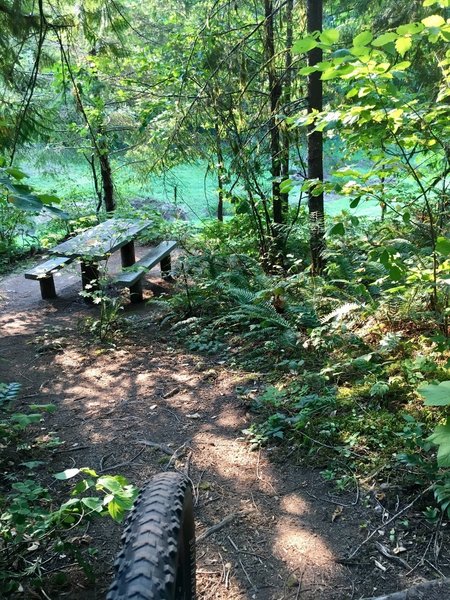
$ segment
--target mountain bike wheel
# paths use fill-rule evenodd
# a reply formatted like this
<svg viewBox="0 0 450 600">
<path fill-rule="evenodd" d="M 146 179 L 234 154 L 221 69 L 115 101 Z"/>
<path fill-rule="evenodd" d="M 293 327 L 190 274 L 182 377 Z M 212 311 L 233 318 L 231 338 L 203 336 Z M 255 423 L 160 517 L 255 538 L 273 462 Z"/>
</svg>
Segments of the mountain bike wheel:
<svg viewBox="0 0 450 600">
<path fill-rule="evenodd" d="M 191 489 L 187 479 L 179 473 L 169 472 L 157 475 L 142 489 L 135 503 L 122 537 L 123 546 L 115 561 L 115 579 L 111 585 L 106 600 L 195 600 L 195 533 Z"/>
</svg>

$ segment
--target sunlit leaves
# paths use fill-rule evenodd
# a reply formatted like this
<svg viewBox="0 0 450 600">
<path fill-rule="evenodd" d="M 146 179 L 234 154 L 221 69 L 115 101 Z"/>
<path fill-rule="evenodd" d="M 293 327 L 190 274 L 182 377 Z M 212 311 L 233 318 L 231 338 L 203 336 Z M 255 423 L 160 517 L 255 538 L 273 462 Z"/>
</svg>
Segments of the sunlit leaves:
<svg viewBox="0 0 450 600">
<path fill-rule="evenodd" d="M 320 34 L 319 38 L 322 43 L 331 45 L 338 42 L 340 37 L 340 34 L 339 30 L 335 29 L 324 29 Z"/>
<path fill-rule="evenodd" d="M 295 54 L 300 54 L 305 53 L 317 47 L 319 42 L 311 36 L 309 36 L 298 40 L 295 42 L 292 48 L 292 52 Z"/>
<path fill-rule="evenodd" d="M 437 238 L 436 247 L 436 251 L 443 256 L 450 256 L 450 238 L 443 237 L 439 237 Z"/>
<path fill-rule="evenodd" d="M 428 28 L 439 28 L 445 25 L 445 20 L 442 16 L 438 15 L 432 15 L 423 19 L 422 20 L 423 25 Z"/>
<path fill-rule="evenodd" d="M 438 446 L 437 460 L 439 467 L 450 467 L 450 423 L 448 420 L 445 425 L 441 425 L 437 426 L 433 433 L 427 438 L 427 440 Z"/>
<path fill-rule="evenodd" d="M 373 39 L 373 35 L 371 31 L 366 30 L 357 35 L 353 40 L 353 45 L 356 47 L 361 46 L 365 46 L 370 43 Z"/>
<path fill-rule="evenodd" d="M 417 390 L 421 396 L 425 399 L 424 401 L 425 405 L 430 406 L 450 406 L 450 381 L 444 381 L 438 384 L 430 384 L 421 386 Z"/>
<path fill-rule="evenodd" d="M 393 42 L 397 39 L 397 34 L 394 32 L 388 32 L 379 36 L 374 40 L 371 42 L 374 47 L 381 47 Z"/>
<path fill-rule="evenodd" d="M 398 38 L 395 42 L 395 48 L 399 54 L 403 57 L 407 51 L 411 48 L 412 44 L 412 38 L 407 36 L 406 36 Z"/>
</svg>

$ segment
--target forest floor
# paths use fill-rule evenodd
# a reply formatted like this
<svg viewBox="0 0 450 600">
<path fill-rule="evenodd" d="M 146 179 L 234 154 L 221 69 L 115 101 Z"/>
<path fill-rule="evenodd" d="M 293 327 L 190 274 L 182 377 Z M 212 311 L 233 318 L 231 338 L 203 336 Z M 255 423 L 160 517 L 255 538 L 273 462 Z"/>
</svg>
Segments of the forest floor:
<svg viewBox="0 0 450 600">
<path fill-rule="evenodd" d="M 409 568 L 383 556 L 372 542 L 385 539 L 393 525 L 383 525 L 396 511 L 381 515 L 373 488 L 363 488 L 341 495 L 314 470 L 296 462 L 293 454 L 270 447 L 252 452 L 242 433 L 254 418 L 236 390 L 243 387 L 256 393 L 262 383 L 258 375 L 231 369 L 209 357 L 189 352 L 178 345 L 169 331 L 160 330 L 157 310 L 149 305 L 127 306 L 124 312 L 128 327 L 114 349 L 100 346 L 79 325 L 99 309 L 85 304 L 78 294 L 81 282 L 74 266 L 56 276 L 58 300 L 41 301 L 37 282 L 25 280 L 21 271 L 0 279 L 0 381 L 17 381 L 22 384 L 22 408 L 28 403 L 54 403 L 58 410 L 46 418 L 41 437 L 53 432 L 64 443 L 52 451 L 44 472 L 53 474 L 67 468 L 86 467 L 113 474 L 119 473 L 138 486 L 167 467 L 169 457 L 141 441 L 163 444 L 178 452 L 174 467 L 188 471 L 194 487 L 197 536 L 230 515 L 235 515 L 226 525 L 197 545 L 198 590 L 200 599 L 313 600 L 360 599 L 398 590 L 417 582 L 438 576 L 433 568 L 418 564 L 426 546 L 434 539 L 434 530 L 409 530 L 405 538 Z M 75 543 L 96 548 L 94 583 L 87 581 L 76 564 L 68 564 L 60 556 L 51 566 L 70 575 L 70 586 L 54 591 L 47 589 L 45 598 L 103 599 L 112 577 L 114 557 L 120 544 L 121 526 L 103 518 L 84 528 Z M 46 478 L 54 494 L 69 490 L 69 484 Z M 352 560 L 345 561 L 373 530 L 376 534 L 370 543 L 364 544 Z M 155 270 L 146 277 L 160 286 L 166 285 Z M 397 498 L 397 511 L 408 503 L 408 498 Z"/>
</svg>

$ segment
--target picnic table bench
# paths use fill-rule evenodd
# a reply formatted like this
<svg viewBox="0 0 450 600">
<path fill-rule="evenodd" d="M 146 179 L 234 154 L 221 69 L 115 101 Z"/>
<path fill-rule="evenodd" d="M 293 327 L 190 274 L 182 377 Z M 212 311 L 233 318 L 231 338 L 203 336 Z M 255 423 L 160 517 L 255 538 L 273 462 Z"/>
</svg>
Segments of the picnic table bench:
<svg viewBox="0 0 450 600">
<path fill-rule="evenodd" d="M 49 250 L 54 257 L 25 273 L 25 278 L 39 280 L 42 299 L 56 298 L 56 291 L 53 277 L 54 273 L 76 259 L 80 259 L 82 286 L 83 290 L 95 291 L 99 284 L 99 272 L 98 263 L 107 259 L 115 251 L 120 250 L 122 266 L 125 270 L 115 278 L 115 283 L 124 287 L 129 287 L 132 302 L 138 302 L 143 300 L 141 279 L 147 270 L 159 262 L 164 277 L 171 269 L 170 254 L 177 242 L 165 242 L 154 248 L 136 263 L 134 241 L 139 233 L 150 227 L 152 221 L 139 221 L 131 219 L 122 219 L 112 218 L 100 224 L 84 231 Z M 128 269 L 136 264 L 135 272 Z"/>
</svg>

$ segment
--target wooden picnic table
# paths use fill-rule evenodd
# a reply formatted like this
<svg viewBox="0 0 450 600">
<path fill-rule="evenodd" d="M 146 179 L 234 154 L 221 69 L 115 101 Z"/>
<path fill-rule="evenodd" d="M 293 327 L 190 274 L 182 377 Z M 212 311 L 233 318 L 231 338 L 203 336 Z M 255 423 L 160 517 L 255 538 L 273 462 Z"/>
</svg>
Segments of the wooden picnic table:
<svg viewBox="0 0 450 600">
<path fill-rule="evenodd" d="M 136 263 L 134 241 L 138 234 L 148 228 L 153 222 L 129 219 L 110 218 L 104 222 L 86 230 L 49 250 L 51 254 L 72 259 L 79 258 L 81 262 L 82 287 L 91 291 L 98 289 L 99 270 L 98 262 L 105 260 L 113 253 L 120 249 L 122 267 L 130 267 Z"/>
</svg>

